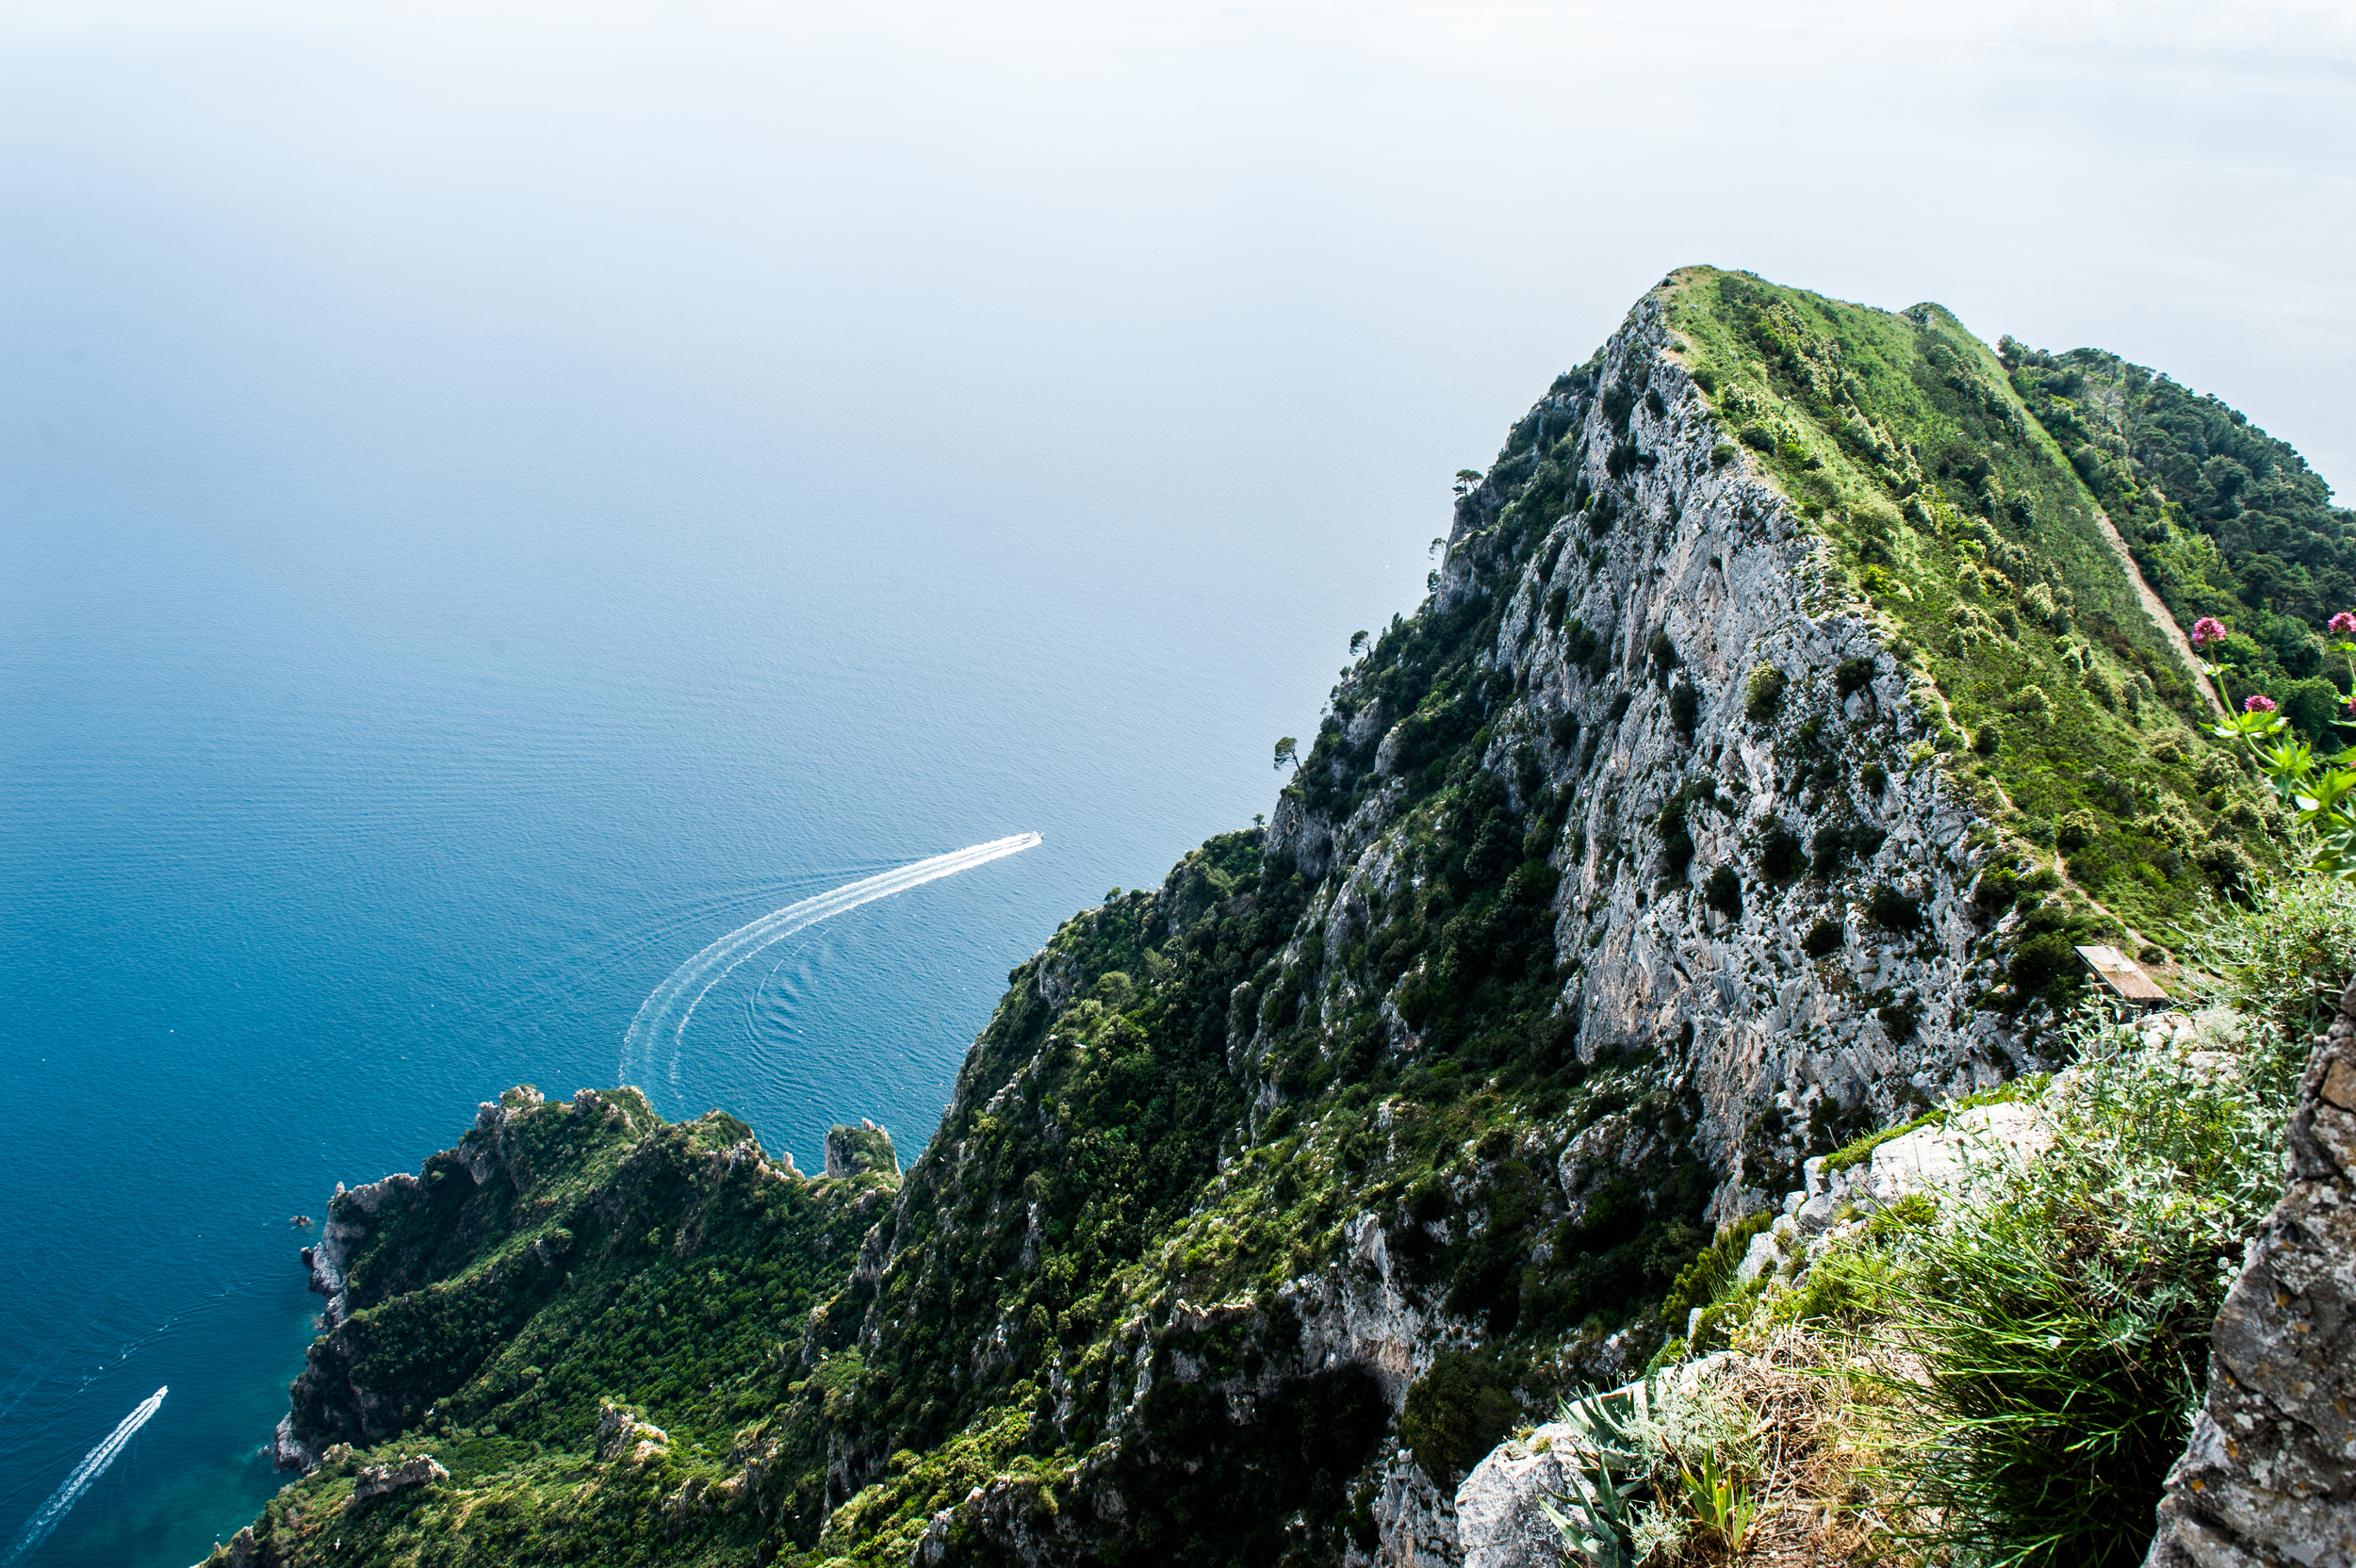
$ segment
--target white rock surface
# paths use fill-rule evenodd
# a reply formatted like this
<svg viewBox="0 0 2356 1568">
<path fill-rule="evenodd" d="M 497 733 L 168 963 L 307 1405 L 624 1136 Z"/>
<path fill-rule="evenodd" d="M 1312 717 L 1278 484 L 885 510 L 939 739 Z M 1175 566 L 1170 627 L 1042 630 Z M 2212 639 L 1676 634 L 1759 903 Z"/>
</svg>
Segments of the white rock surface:
<svg viewBox="0 0 2356 1568">
<path fill-rule="evenodd" d="M 2051 1147 L 2052 1135 L 2030 1103 L 2010 1102 L 1968 1108 L 1951 1115 L 1942 1126 L 1934 1122 L 1875 1148 L 1860 1186 L 1875 1205 L 1887 1206 L 1917 1192 L 1947 1190 L 1964 1184 L 1975 1172 L 1994 1171 L 2035 1157 Z"/>
<path fill-rule="evenodd" d="M 1454 1504 L 1464 1568 L 1559 1568 L 1563 1561 L 1561 1537 L 1538 1508 L 1539 1499 L 1565 1496 L 1580 1484 L 1579 1469 L 1570 1462 L 1576 1450 L 1574 1429 L 1559 1422 L 1539 1427 L 1529 1439 L 1501 1445 L 1480 1462 L 1458 1489 Z"/>
</svg>

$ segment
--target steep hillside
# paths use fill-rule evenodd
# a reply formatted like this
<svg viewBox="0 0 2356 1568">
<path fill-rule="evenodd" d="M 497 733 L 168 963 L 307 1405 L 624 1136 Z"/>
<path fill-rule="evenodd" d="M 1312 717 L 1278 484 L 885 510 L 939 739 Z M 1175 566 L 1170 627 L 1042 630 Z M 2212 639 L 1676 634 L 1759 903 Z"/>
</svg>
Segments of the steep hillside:
<svg viewBox="0 0 2356 1568">
<path fill-rule="evenodd" d="M 1527 1413 L 1571 1386 L 1632 1374 L 1667 1348 L 1663 1300 L 1721 1230 L 1794 1187 L 1803 1159 L 2051 1060 L 2053 1008 L 2075 991 L 2074 939 L 2162 943 L 2199 892 L 2250 874 L 2267 806 L 2197 728 L 2208 703 L 2108 531 L 2102 504 L 1992 353 L 1934 305 L 1890 315 L 1699 268 L 1672 275 L 1516 425 L 1488 475 L 1465 480 L 1431 598 L 1356 658 L 1266 828 L 1212 840 L 1164 882 L 1075 917 L 1023 966 L 968 1058 L 942 1124 L 892 1195 L 881 1170 L 811 1184 L 771 1167 L 726 1119 L 663 1129 L 626 1090 L 574 1112 L 511 1105 L 395 1196 L 393 1230 L 347 1239 L 351 1284 L 297 1389 L 286 1452 L 354 1443 L 275 1504 L 243 1560 L 311 1561 L 319 1541 L 286 1517 L 351 1508 L 344 1561 L 495 1561 L 526 1538 L 546 1560 L 941 1562 L 1454 1562 L 1454 1481 Z M 580 1119 L 548 1194 L 481 1151 Z M 411 1485 L 363 1478 L 414 1456 Z"/>
<path fill-rule="evenodd" d="M 2220 653 L 2237 668 L 2237 694 L 2269 691 L 2312 743 L 2324 743 L 2332 710 L 2348 694 L 2346 672 L 2332 667 L 2317 631 L 2331 614 L 2356 601 L 2356 514 L 2331 505 L 2330 490 L 2296 451 L 2213 397 L 2198 397 L 2163 375 L 2089 348 L 2057 355 L 2035 351 L 2006 338 L 2000 345 L 2017 391 L 2115 517 L 2149 580 L 2182 623 L 2216 615 L 2236 629 Z"/>
<path fill-rule="evenodd" d="M 717 1112 L 692 1123 L 664 1124 L 636 1090 L 586 1091 L 551 1104 L 525 1086 L 483 1108 L 474 1130 L 421 1168 L 334 1196 L 320 1245 L 305 1253 L 328 1308 L 275 1442 L 281 1462 L 308 1472 L 215 1559 L 235 1562 L 744 1562 L 764 1532 L 761 1521 L 730 1516 L 689 1545 L 654 1527 L 666 1498 L 695 1497 L 729 1477 L 735 1430 L 807 1392 L 792 1344 L 811 1303 L 832 1293 L 897 1181 L 888 1144 L 865 1130 L 838 1129 L 829 1145 L 829 1176 L 812 1182 L 764 1156 L 744 1124 Z M 410 1459 L 432 1460 L 374 1495 L 369 1488 Z"/>
</svg>

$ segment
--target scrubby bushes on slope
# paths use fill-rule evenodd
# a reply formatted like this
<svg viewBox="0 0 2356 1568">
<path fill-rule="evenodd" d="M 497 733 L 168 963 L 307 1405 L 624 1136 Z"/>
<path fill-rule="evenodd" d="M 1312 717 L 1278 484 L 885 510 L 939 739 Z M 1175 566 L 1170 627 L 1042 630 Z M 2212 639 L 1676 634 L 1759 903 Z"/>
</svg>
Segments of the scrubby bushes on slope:
<svg viewBox="0 0 2356 1568">
<path fill-rule="evenodd" d="M 1894 315 L 1775 286 L 1746 274 L 1697 272 L 1677 298 L 1677 318 L 1720 418 L 1738 429 L 1826 540 L 1834 596 L 1866 597 L 1952 728 L 1939 744 L 1981 789 L 1993 814 L 2028 840 L 2051 847 L 2063 822 L 2084 823 L 2067 849 L 2070 877 L 2128 921 L 2157 930 L 2199 890 L 2230 883 L 2261 836 L 2232 819 L 2232 807 L 2253 796 L 2237 770 L 2221 794 L 2158 753 L 2204 754 L 2212 743 L 2193 731 L 2208 716 L 2197 678 L 2147 614 L 2100 523 L 2098 495 L 2037 414 L 2052 406 L 2032 377 L 2016 385 L 2000 358 L 1936 304 Z"/>
<path fill-rule="evenodd" d="M 2075 1060 L 2069 1070 L 2025 1096 L 2051 1136 L 2051 1149 L 2023 1163 L 2000 1158 L 1936 1202 L 1913 1200 L 1854 1229 L 1815 1262 L 1799 1285 L 1769 1291 L 1735 1336 L 1738 1349 L 1792 1356 L 1795 1331 L 1828 1378 L 1840 1421 L 1854 1429 L 1868 1486 L 1845 1505 L 1888 1538 L 1967 1561 L 2064 1565 L 2137 1562 L 2150 1538 L 2162 1478 L 2182 1450 L 2207 1368 L 2207 1330 L 2239 1266 L 2245 1245 L 2282 1190 L 2281 1132 L 2310 1040 L 2356 963 L 2356 884 L 2316 877 L 2273 885 L 2199 922 L 2193 956 L 2213 975 L 2197 1025 L 2170 1035 L 2090 1006 L 2069 1025 Z"/>
</svg>

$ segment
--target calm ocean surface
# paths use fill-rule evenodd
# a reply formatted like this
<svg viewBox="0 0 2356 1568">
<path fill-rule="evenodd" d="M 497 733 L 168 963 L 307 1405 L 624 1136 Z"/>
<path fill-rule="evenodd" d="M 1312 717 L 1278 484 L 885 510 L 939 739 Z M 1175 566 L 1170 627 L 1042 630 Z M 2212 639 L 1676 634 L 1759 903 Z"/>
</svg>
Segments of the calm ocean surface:
<svg viewBox="0 0 2356 1568">
<path fill-rule="evenodd" d="M 2183 188 L 2226 182 L 2288 222 L 2347 226 L 2266 139 L 2345 166 L 2338 79 L 2240 54 L 2231 79 L 2101 42 L 1989 57 L 1903 37 L 1753 27 L 1741 5 L 1700 32 L 1593 13 L 1277 6 L 822 8 L 709 24 L 614 3 L 371 21 L 366 4 L 172 6 L 29 0 L 0 14 L 0 1566 L 74 1469 L 160 1386 L 171 1394 L 24 1561 L 64 1568 L 184 1568 L 250 1516 L 278 1480 L 258 1459 L 311 1331 L 290 1215 L 450 1144 L 501 1087 L 612 1085 L 631 1014 L 671 970 L 721 935 L 797 900 L 909 860 L 1026 831 L 1042 846 L 859 908 L 766 950 L 698 1007 L 665 1113 L 728 1107 L 809 1169 L 830 1120 L 872 1116 L 914 1155 L 1011 966 L 1111 886 L 1153 884 L 1188 846 L 1268 807 L 1272 739 L 1310 733 L 1350 634 L 1415 603 L 1456 468 L 1485 465 L 1507 423 L 1672 264 L 1711 259 L 1890 305 L 1939 297 L 1988 335 L 2111 345 L 2220 391 L 2326 459 L 2338 357 L 2356 351 L 2336 274 L 2337 231 L 2280 237 L 2331 279 L 2274 286 L 2233 230 L 2177 222 Z M 1852 193 L 1923 191 L 1938 214 L 1828 221 L 1776 180 L 1726 177 L 1775 131 L 1836 159 Z M 1890 55 L 1814 92 L 1793 75 L 1834 44 Z M 2099 237 L 2194 231 L 2216 253 L 2112 253 Z"/>
<path fill-rule="evenodd" d="M 1257 325 L 1198 292 L 1193 324 L 1136 320 L 1132 290 L 1178 285 L 1169 272 L 1091 277 L 1002 227 L 935 238 L 898 231 L 957 192 L 824 72 L 802 108 L 881 139 L 870 168 L 911 210 L 879 215 L 767 105 L 719 66 L 718 107 L 664 83 L 661 109 L 728 120 L 679 128 L 641 104 L 635 166 L 591 105 L 623 64 L 595 50 L 454 129 L 404 97 L 474 91 L 483 56 L 355 64 L 355 50 L 443 43 L 401 34 L 248 57 L 240 41 L 55 46 L 11 67 L 0 446 L 0 1065 L 11 1113 L 0 1174 L 0 1560 L 80 1460 L 160 1385 L 170 1396 L 26 1562 L 182 1568 L 248 1518 L 279 1480 L 257 1457 L 312 1330 L 289 1216 L 455 1141 L 480 1101 L 521 1081 L 555 1095 L 615 1081 L 624 1028 L 652 988 L 711 939 L 801 898 L 912 859 L 1028 830 L 1042 846 L 859 908 L 766 950 L 697 1009 L 667 1115 L 727 1106 L 809 1170 L 829 1121 L 872 1116 L 917 1152 L 1011 966 L 1111 886 L 1153 883 L 1186 847 L 1268 807 L 1272 738 L 1310 730 L 1350 631 L 1413 604 L 1460 456 L 1434 432 L 1415 450 L 1376 454 L 1300 340 L 1241 352 Z M 1148 256 L 1158 220 L 1135 209 L 1075 234 Z M 542 115 L 569 122 L 585 145 L 547 148 Z M 866 63 L 869 89 L 921 89 Z"/>
</svg>

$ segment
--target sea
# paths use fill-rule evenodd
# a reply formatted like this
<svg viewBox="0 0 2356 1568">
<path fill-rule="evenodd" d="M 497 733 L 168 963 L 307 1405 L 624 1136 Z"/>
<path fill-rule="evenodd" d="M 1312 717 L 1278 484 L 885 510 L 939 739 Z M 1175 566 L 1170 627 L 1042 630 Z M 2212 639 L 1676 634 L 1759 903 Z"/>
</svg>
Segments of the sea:
<svg viewBox="0 0 2356 1568">
<path fill-rule="evenodd" d="M 298 1258 L 335 1187 L 417 1167 L 510 1085 L 559 1095 L 634 1078 L 668 1117 L 726 1108 L 810 1171 L 829 1123 L 871 1117 L 915 1158 L 1013 967 L 1113 887 L 1155 885 L 1186 848 L 1272 806 L 1275 737 L 1311 733 L 1352 633 L 1414 606 L 1456 467 L 1491 450 L 1514 407 L 1490 408 L 1467 457 L 1432 430 L 1390 445 L 1421 400 L 1366 419 L 1363 352 L 1281 334 L 1232 272 L 1201 277 L 1200 205 L 1126 204 L 1036 229 L 1048 191 L 1006 188 L 968 131 L 910 123 L 930 86 L 999 117 L 993 156 L 1055 155 L 1022 107 L 981 104 L 947 61 L 755 37 L 759 71 L 715 41 L 449 26 L 188 28 L 13 38 L 0 83 L 0 1562 L 62 1568 L 185 1568 L 244 1524 L 284 1479 L 261 1456 L 319 1311 Z M 720 970 L 663 1054 L 624 1062 L 631 1021 L 674 971 L 747 923 L 915 861 L 1027 833 L 1037 844 L 847 908 Z"/>
</svg>

